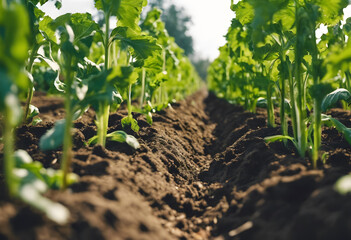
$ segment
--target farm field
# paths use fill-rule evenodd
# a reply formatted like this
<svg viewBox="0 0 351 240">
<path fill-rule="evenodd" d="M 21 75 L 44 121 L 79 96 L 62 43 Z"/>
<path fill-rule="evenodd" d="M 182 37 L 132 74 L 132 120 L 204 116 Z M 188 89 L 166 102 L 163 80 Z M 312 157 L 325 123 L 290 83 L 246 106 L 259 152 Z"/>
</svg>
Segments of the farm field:
<svg viewBox="0 0 351 240">
<path fill-rule="evenodd" d="M 349 0 L 249 0 L 231 1 L 230 7 L 234 16 L 218 55 L 213 61 L 197 59 L 191 53 L 193 47 L 181 48 L 176 37 L 170 35 L 167 13 L 180 14 L 175 5 L 164 11 L 145 0 L 94 0 L 95 15 L 88 13 L 66 13 L 55 18 L 51 17 L 40 8 L 50 1 L 58 11 L 64 2 L 60 0 L 0 0 L 0 240 L 95 239 L 182 239 L 248 240 L 265 239 L 307 240 L 351 239 L 351 18 L 344 18 L 344 11 L 349 5 Z M 187 24 L 192 19 L 182 15 L 182 21 Z M 185 32 L 182 37 L 191 42 Z M 317 35 L 323 27 L 325 32 Z"/>
<path fill-rule="evenodd" d="M 268 135 L 278 134 L 280 128 L 269 128 L 265 126 L 266 111 L 260 108 L 257 114 L 250 113 L 203 90 L 155 115 L 153 125 L 149 126 L 141 115 L 135 115 L 141 128 L 137 138 L 142 146 L 134 152 L 126 143 L 111 144 L 106 146 L 86 147 L 82 143 L 94 133 L 93 111 L 74 123 L 75 132 L 72 171 L 80 176 L 80 180 L 64 192 L 50 191 L 45 196 L 66 206 L 72 214 L 67 224 L 60 226 L 50 221 L 40 212 L 18 201 L 14 201 L 1 196 L 0 239 L 7 239 L 233 239 L 235 235 L 239 239 L 349 239 L 350 229 L 346 220 L 351 210 L 350 196 L 342 196 L 333 190 L 333 185 L 336 180 L 349 172 L 351 148 L 335 129 L 325 128 L 323 132 L 323 149 L 329 153 L 328 162 L 317 170 L 312 169 L 306 160 L 300 158 L 281 143 L 266 143 L 263 138 Z M 22 126 L 17 131 L 17 147 L 25 150 L 46 167 L 60 168 L 58 161 L 63 151 L 42 152 L 37 147 L 40 136 L 50 128 L 55 118 L 61 117 L 64 112 L 62 100 L 39 95 L 32 100 L 39 108 L 43 122 L 35 126 Z M 121 129 L 120 119 L 128 113 L 124 110 L 110 116 L 109 131 Z M 330 113 L 346 124 L 350 125 L 350 112 L 336 109 Z"/>
</svg>

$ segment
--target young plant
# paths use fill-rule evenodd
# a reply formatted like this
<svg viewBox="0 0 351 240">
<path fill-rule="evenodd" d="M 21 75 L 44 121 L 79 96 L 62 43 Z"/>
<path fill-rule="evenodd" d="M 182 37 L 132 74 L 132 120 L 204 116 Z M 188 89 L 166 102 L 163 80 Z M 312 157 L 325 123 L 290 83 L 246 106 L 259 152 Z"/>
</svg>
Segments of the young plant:
<svg viewBox="0 0 351 240">
<path fill-rule="evenodd" d="M 85 97 L 87 91 L 86 87 L 79 88 L 79 80 L 76 76 L 79 69 L 77 67 L 79 63 L 85 65 L 85 56 L 88 55 L 92 37 L 91 35 L 98 27 L 89 14 L 65 14 L 52 21 L 49 17 L 43 18 L 46 22 L 42 29 L 46 37 L 55 47 L 58 51 L 57 56 L 57 61 L 60 67 L 59 75 L 65 80 L 62 83 L 58 78 L 55 82 L 59 90 L 65 92 L 65 107 L 66 113 L 65 120 L 58 121 L 53 129 L 43 136 L 40 142 L 40 146 L 42 150 L 48 150 L 55 149 L 63 143 L 63 156 L 61 162 L 61 168 L 63 173 L 62 184 L 63 190 L 68 186 L 68 182 L 67 178 L 72 157 L 72 123 L 79 115 L 83 113 L 87 106 L 80 104 Z M 56 39 L 54 31 L 59 31 L 59 39 Z"/>
<path fill-rule="evenodd" d="M 104 32 L 100 30 L 99 32 L 103 41 L 105 57 L 104 66 L 105 71 L 107 71 L 111 68 L 110 63 L 110 46 L 115 36 L 111 36 L 110 27 L 110 18 L 114 15 L 117 19 L 117 25 L 121 27 L 125 27 L 129 28 L 133 31 L 139 31 L 138 21 L 143 7 L 146 2 L 143 0 L 134 0 L 130 1 L 126 0 L 95 0 L 95 6 L 97 9 L 102 11 L 105 19 L 105 30 Z M 98 130 L 98 144 L 105 146 L 106 142 L 106 138 L 108 127 L 108 122 L 110 109 L 110 105 L 105 101 L 101 101 L 97 115 L 97 120 L 96 122 Z M 117 29 L 114 33 L 119 32 Z"/>
<path fill-rule="evenodd" d="M 27 58 L 27 53 L 29 46 L 27 39 L 29 32 L 29 24 L 28 15 L 24 6 L 13 2 L 2 1 L 0 5 L 0 53 L 0 112 L 3 118 L 2 125 L 3 132 L 4 154 L 3 169 L 8 192 L 12 196 L 16 195 L 18 188 L 13 175 L 14 163 L 14 129 L 20 122 L 22 113 L 19 101 L 19 93 L 25 91 L 29 86 L 29 81 L 24 71 L 25 61 Z"/>
</svg>

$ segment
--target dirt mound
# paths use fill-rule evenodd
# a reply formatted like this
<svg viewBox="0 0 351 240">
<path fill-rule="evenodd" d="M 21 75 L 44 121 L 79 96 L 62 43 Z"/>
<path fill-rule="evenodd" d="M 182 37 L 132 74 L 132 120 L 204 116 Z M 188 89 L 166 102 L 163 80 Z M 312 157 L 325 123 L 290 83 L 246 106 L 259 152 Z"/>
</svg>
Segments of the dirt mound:
<svg viewBox="0 0 351 240">
<path fill-rule="evenodd" d="M 286 149 L 282 143 L 266 144 L 262 138 L 279 133 L 279 128 L 266 128 L 265 111 L 259 108 L 257 115 L 245 111 L 240 107 L 234 106 L 203 90 L 166 110 L 154 115 L 154 124 L 149 126 L 142 115 L 134 114 L 141 128 L 138 135 L 134 134 L 142 146 L 136 152 L 125 144 L 111 142 L 104 148 L 100 146 L 88 147 L 83 143 L 95 134 L 94 112 L 90 109 L 84 117 L 75 122 L 73 171 L 80 176 L 80 181 L 64 192 L 54 191 L 47 192 L 48 197 L 65 205 L 72 213 L 68 224 L 60 226 L 50 221 L 41 213 L 20 202 L 7 199 L 4 194 L 0 194 L 0 239 L 144 239 L 319 239 L 351 239 L 351 196 L 341 196 L 333 190 L 333 185 L 337 179 L 351 171 L 350 160 L 351 148 L 337 131 L 326 127 L 323 132 L 323 148 L 329 155 L 326 165 L 314 171 L 308 160 L 298 158 L 292 149 Z M 43 122 L 35 126 L 22 126 L 17 131 L 17 148 L 24 149 L 36 160 L 43 162 L 46 167 L 58 168 L 62 150 L 43 152 L 37 147 L 40 137 L 53 126 L 54 121 L 64 117 L 62 99 L 39 95 L 34 98 L 33 104 L 39 107 Z M 127 114 L 123 109 L 110 116 L 109 131 L 122 130 L 120 119 Z M 330 113 L 346 125 L 351 127 L 351 113 L 336 109 Z"/>
</svg>

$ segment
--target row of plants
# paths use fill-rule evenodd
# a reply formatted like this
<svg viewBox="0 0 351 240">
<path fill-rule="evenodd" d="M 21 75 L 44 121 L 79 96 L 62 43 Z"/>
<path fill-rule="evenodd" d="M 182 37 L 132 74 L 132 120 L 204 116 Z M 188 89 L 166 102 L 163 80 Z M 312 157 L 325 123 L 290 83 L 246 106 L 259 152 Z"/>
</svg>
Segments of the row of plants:
<svg viewBox="0 0 351 240">
<path fill-rule="evenodd" d="M 232 1 L 231 8 L 236 14 L 226 36 L 227 43 L 220 50 L 220 55 L 211 65 L 209 71 L 209 86 L 217 95 L 237 104 L 241 104 L 248 110 L 255 112 L 256 107 L 263 107 L 267 109 L 267 126 L 275 127 L 274 107 L 279 107 L 281 135 L 268 137 L 266 141 L 291 141 L 297 149 L 298 154 L 302 157 L 309 156 L 315 168 L 319 160 L 325 160 L 325 155 L 320 150 L 322 125 L 334 126 L 342 133 L 347 141 L 351 144 L 351 131 L 340 122 L 324 113 L 340 101 L 345 109 L 351 101 L 350 69 L 351 51 L 351 19 L 343 20 L 343 10 L 349 5 L 347 0 L 326 1 L 322 0 L 271 0 L 267 1 L 253 0 L 242 0 L 236 3 Z M 321 26 L 326 26 L 328 31 L 318 39 L 316 34 Z M 288 131 L 288 119 L 292 130 Z"/>
<path fill-rule="evenodd" d="M 67 222 L 69 213 L 62 205 L 52 202 L 40 195 L 49 188 L 56 189 L 64 189 L 79 178 L 69 171 L 73 153 L 72 129 L 74 121 L 80 118 L 90 107 L 96 111 L 96 136 L 88 140 L 86 145 L 99 144 L 105 147 L 106 141 L 125 142 L 135 149 L 139 147 L 138 139 L 122 130 L 112 132 L 108 131 L 109 114 L 117 110 L 125 101 L 128 109 L 128 115 L 120 121 L 124 128 L 132 129 L 137 135 L 139 127 L 131 112 L 138 112 L 144 114 L 148 122 L 152 125 L 152 113 L 162 110 L 174 101 L 182 98 L 198 89 L 201 84 L 196 72 L 188 59 L 167 32 L 164 23 L 160 20 L 161 10 L 154 9 L 148 13 L 144 21 L 140 23 L 140 17 L 143 7 L 147 5 L 147 0 L 95 0 L 95 7 L 103 16 L 104 24 L 95 19 L 88 13 L 65 14 L 53 19 L 40 10 L 41 5 L 45 4 L 50 0 L 0 0 L 0 101 L 1 141 L 3 145 L 3 174 L 10 196 L 19 198 L 45 212 L 49 218 L 59 223 Z M 57 121 L 54 126 L 40 139 L 39 146 L 42 151 L 54 150 L 62 147 L 61 170 L 44 169 L 42 164 L 35 161 L 23 150 L 15 150 L 15 132 L 17 127 L 23 124 L 39 124 L 41 120 L 38 116 L 40 110 L 31 104 L 35 88 L 42 89 L 45 83 L 51 92 L 62 95 L 64 99 L 65 118 Z M 61 1 L 55 0 L 55 7 L 61 8 Z M 132 100 L 137 100 L 138 104 L 132 104 Z"/>
</svg>

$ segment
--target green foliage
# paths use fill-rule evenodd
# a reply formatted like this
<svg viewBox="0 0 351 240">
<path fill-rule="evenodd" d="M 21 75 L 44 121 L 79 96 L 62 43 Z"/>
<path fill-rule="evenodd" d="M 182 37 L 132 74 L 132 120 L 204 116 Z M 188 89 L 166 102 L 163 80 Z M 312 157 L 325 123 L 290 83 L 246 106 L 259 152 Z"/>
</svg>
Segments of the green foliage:
<svg viewBox="0 0 351 240">
<path fill-rule="evenodd" d="M 44 151 L 53 150 L 57 149 L 58 147 L 62 146 L 64 138 L 65 120 L 59 120 L 61 121 L 56 121 L 56 122 L 53 128 L 46 132 L 41 138 L 39 144 L 40 149 Z"/>
<path fill-rule="evenodd" d="M 137 139 L 133 136 L 128 134 L 123 131 L 115 131 L 111 133 L 109 133 L 107 134 L 107 138 L 109 141 L 113 141 L 122 143 L 126 143 L 134 149 L 138 149 L 140 146 L 140 145 Z M 88 140 L 88 145 L 96 144 L 98 139 L 97 136 L 95 136 Z"/>
<path fill-rule="evenodd" d="M 18 186 L 18 191 L 16 194 L 20 199 L 41 211 L 44 212 L 49 219 L 59 224 L 65 224 L 69 218 L 69 211 L 61 204 L 53 202 L 42 195 L 50 188 L 53 189 L 59 189 L 61 184 L 63 175 L 61 170 L 45 169 L 40 162 L 36 162 L 23 150 L 17 150 L 14 155 L 15 163 L 14 175 Z M 78 179 L 78 176 L 74 174 L 69 174 L 69 184 L 75 183 Z"/>
<path fill-rule="evenodd" d="M 339 100 L 350 101 L 347 90 L 351 90 L 350 58 L 349 50 L 351 45 L 346 40 L 351 28 L 349 19 L 343 28 L 340 22 L 343 18 L 343 10 L 349 3 L 345 0 L 330 1 L 318 0 L 304 1 L 294 0 L 270 1 L 250 0 L 242 0 L 236 3 L 232 0 L 231 8 L 236 14 L 226 36 L 227 42 L 220 50 L 219 56 L 211 65 L 209 71 L 209 87 L 220 96 L 226 98 L 232 102 L 243 104 L 246 109 L 253 111 L 255 102 L 259 106 L 267 108 L 268 126 L 274 126 L 274 119 L 273 108 L 275 99 L 279 99 L 281 129 L 282 135 L 267 138 L 271 141 L 283 140 L 286 145 L 287 140 L 293 140 L 299 154 L 303 158 L 311 148 L 313 166 L 320 158 L 319 151 L 321 144 L 322 111 L 325 111 Z M 322 23 L 328 27 L 328 33 L 323 35 L 320 41 L 316 38 L 316 31 Z M 291 120 L 294 137 L 288 136 L 288 116 Z M 328 121 L 334 123 L 338 130 L 345 133 L 345 139 L 348 132 L 333 120 Z M 345 88 L 345 90 L 340 90 L 330 93 L 337 85 L 334 79 L 340 79 L 339 88 Z M 313 106 L 313 116 L 308 118 L 306 109 Z"/>
<path fill-rule="evenodd" d="M 95 6 L 98 10 L 102 10 L 106 16 L 117 16 L 118 22 L 118 26 L 123 26 L 128 27 L 133 30 L 138 32 L 139 28 L 138 23 L 142 9 L 145 3 L 144 0 L 95 0 Z"/>
<path fill-rule="evenodd" d="M 37 5 L 44 5 L 49 0 L 26 0 L 19 3 L 15 1 L 7 1 L 0 5 L 0 89 L 0 112 L 2 116 L 3 132 L 1 139 L 4 145 L 4 165 L 5 178 L 10 195 L 18 198 L 44 212 L 48 218 L 60 224 L 67 223 L 69 215 L 67 208 L 42 196 L 47 189 L 64 189 L 77 180 L 77 175 L 69 173 L 73 144 L 72 135 L 73 121 L 82 116 L 91 106 L 96 112 L 97 135 L 89 140 L 89 144 L 99 143 L 104 145 L 106 137 L 109 141 L 125 142 L 136 150 L 140 147 L 138 140 L 122 131 L 117 131 L 107 134 L 109 112 L 117 110 L 124 100 L 128 99 L 128 116 L 122 119 L 122 127 L 130 127 L 135 133 L 139 131 L 138 122 L 133 118 L 132 110 L 146 114 L 147 122 L 152 123 L 152 113 L 165 107 L 170 106 L 170 102 L 180 99 L 200 88 L 199 79 L 189 60 L 184 56 L 184 52 L 167 33 L 165 25 L 160 19 L 160 12 L 155 10 L 144 24 L 144 32 L 138 25 L 141 11 L 146 4 L 146 0 L 95 0 L 95 6 L 105 17 L 104 31 L 89 13 L 64 14 L 53 20 L 39 9 Z M 18 151 L 14 154 L 15 145 L 13 132 L 23 117 L 20 101 L 27 97 L 23 123 L 39 124 L 39 109 L 30 104 L 33 96 L 34 87 L 44 89 L 64 97 L 65 119 L 58 120 L 40 139 L 39 146 L 42 151 L 55 150 L 62 146 L 61 170 L 44 169 L 41 163 L 33 161 L 25 151 Z M 112 32 L 109 25 L 111 16 L 117 16 L 117 23 Z M 140 110 L 132 105 L 132 98 L 141 97 Z M 61 1 L 55 0 L 55 6 L 60 9 Z"/>
<path fill-rule="evenodd" d="M 122 125 L 123 128 L 130 127 L 134 132 L 138 133 L 140 128 L 137 121 L 131 116 L 126 116 L 128 117 L 124 117 L 121 121 Z"/>
<path fill-rule="evenodd" d="M 351 102 L 351 96 L 350 92 L 347 89 L 341 88 L 338 89 L 326 95 L 322 102 L 322 112 L 326 112 L 329 108 L 333 107 L 338 101 L 343 100 L 347 102 L 349 105 Z"/>
</svg>

